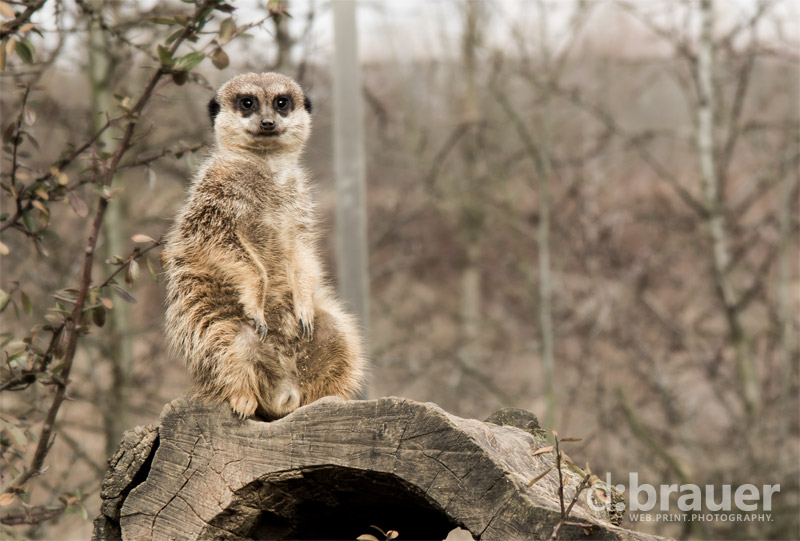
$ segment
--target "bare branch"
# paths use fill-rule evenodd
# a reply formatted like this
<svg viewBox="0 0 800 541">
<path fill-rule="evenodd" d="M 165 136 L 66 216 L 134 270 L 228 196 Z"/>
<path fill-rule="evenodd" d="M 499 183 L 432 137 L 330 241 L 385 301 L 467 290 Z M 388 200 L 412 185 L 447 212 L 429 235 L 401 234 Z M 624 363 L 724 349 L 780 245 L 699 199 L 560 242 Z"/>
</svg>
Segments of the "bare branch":
<svg viewBox="0 0 800 541">
<path fill-rule="evenodd" d="M 11 526 L 28 525 L 32 525 L 51 520 L 63 514 L 65 510 L 64 506 L 53 509 L 43 506 L 37 506 L 35 507 L 26 508 L 22 511 L 10 513 L 0 516 L 0 523 Z"/>
<path fill-rule="evenodd" d="M 598 105 L 589 102 L 583 98 L 578 90 L 559 87 L 554 87 L 554 91 L 561 97 L 589 113 L 598 120 L 609 130 L 624 141 L 626 145 L 634 149 L 642 159 L 680 198 L 688 206 L 700 217 L 704 217 L 708 214 L 705 206 L 699 201 L 685 188 L 681 185 L 679 181 L 666 166 L 659 162 L 646 146 L 647 133 L 637 136 L 628 134 L 619 124 L 614 117 Z"/>
</svg>

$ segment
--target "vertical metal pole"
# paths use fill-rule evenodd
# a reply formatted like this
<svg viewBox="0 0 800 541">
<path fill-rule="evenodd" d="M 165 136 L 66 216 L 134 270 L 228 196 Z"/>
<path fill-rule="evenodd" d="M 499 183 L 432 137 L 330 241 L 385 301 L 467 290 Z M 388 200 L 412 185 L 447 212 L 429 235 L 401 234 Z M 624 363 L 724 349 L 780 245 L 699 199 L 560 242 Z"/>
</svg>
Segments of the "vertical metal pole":
<svg viewBox="0 0 800 541">
<path fill-rule="evenodd" d="M 333 134 L 334 168 L 337 200 L 336 207 L 336 240 L 339 290 L 341 297 L 351 311 L 357 316 L 366 337 L 369 329 L 369 281 L 367 265 L 367 245 L 365 181 L 365 159 L 362 106 L 361 78 L 358 50 L 355 0 L 333 0 L 334 38 L 333 85 Z"/>
</svg>

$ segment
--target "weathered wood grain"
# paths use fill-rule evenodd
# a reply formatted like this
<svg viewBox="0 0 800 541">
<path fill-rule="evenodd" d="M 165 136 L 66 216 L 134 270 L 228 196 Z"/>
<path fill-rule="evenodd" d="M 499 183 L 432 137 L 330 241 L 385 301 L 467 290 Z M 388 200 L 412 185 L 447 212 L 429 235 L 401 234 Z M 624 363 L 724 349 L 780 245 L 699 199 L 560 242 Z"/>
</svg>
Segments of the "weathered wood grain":
<svg viewBox="0 0 800 541">
<path fill-rule="evenodd" d="M 110 466 L 103 489 L 103 508 L 95 529 L 95 539 L 256 539 L 354 539 L 362 533 L 375 533 L 370 524 L 399 531 L 401 539 L 443 539 L 452 528 L 460 526 L 479 539 L 546 539 L 559 519 L 558 481 L 554 471 L 530 487 L 526 484 L 553 464 L 552 452 L 534 456 L 531 452 L 546 443 L 536 437 L 538 427 L 516 412 L 491 420 L 522 419 L 528 430 L 456 417 L 435 406 L 398 398 L 348 402 L 327 397 L 272 423 L 238 419 L 226 408 L 213 406 L 183 397 L 165 406 L 155 440 L 152 428 L 128 432 Z M 588 537 L 581 526 L 563 527 L 560 539 L 654 539 L 613 525 L 581 500 L 572 513 L 573 520 L 597 524 L 596 532 Z M 566 493 L 571 498 L 578 476 L 572 472 Z"/>
</svg>

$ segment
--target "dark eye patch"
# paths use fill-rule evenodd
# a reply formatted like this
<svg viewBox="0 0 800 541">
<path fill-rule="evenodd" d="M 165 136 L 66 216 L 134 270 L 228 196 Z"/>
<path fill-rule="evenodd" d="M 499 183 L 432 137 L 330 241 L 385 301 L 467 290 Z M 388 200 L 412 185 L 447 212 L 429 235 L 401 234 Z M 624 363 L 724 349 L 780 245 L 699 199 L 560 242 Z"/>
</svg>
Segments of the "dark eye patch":
<svg viewBox="0 0 800 541">
<path fill-rule="evenodd" d="M 237 95 L 235 101 L 235 108 L 239 111 L 245 116 L 249 115 L 258 109 L 258 101 L 256 97 L 251 95 Z"/>
<path fill-rule="evenodd" d="M 293 101 L 290 95 L 279 95 L 274 98 L 273 103 L 273 108 L 280 114 L 284 116 L 293 110 L 294 106 Z"/>
<path fill-rule="evenodd" d="M 218 101 L 213 97 L 208 104 L 208 109 L 209 115 L 211 122 L 212 128 L 214 127 L 215 119 L 219 112 L 221 107 Z"/>
</svg>

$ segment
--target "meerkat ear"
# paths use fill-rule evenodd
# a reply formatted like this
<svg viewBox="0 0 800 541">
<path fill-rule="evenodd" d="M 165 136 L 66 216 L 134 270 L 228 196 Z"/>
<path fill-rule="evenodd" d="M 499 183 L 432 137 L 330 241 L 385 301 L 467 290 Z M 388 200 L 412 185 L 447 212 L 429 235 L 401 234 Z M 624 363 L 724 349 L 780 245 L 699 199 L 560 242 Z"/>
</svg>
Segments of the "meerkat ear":
<svg viewBox="0 0 800 541">
<path fill-rule="evenodd" d="M 211 122 L 212 128 L 214 127 L 215 118 L 220 110 L 220 104 L 213 97 L 208 104 L 208 110 Z"/>
<path fill-rule="evenodd" d="M 312 113 L 312 104 L 310 100 L 306 95 L 304 98 L 304 107 L 305 109 L 309 114 Z"/>
</svg>

